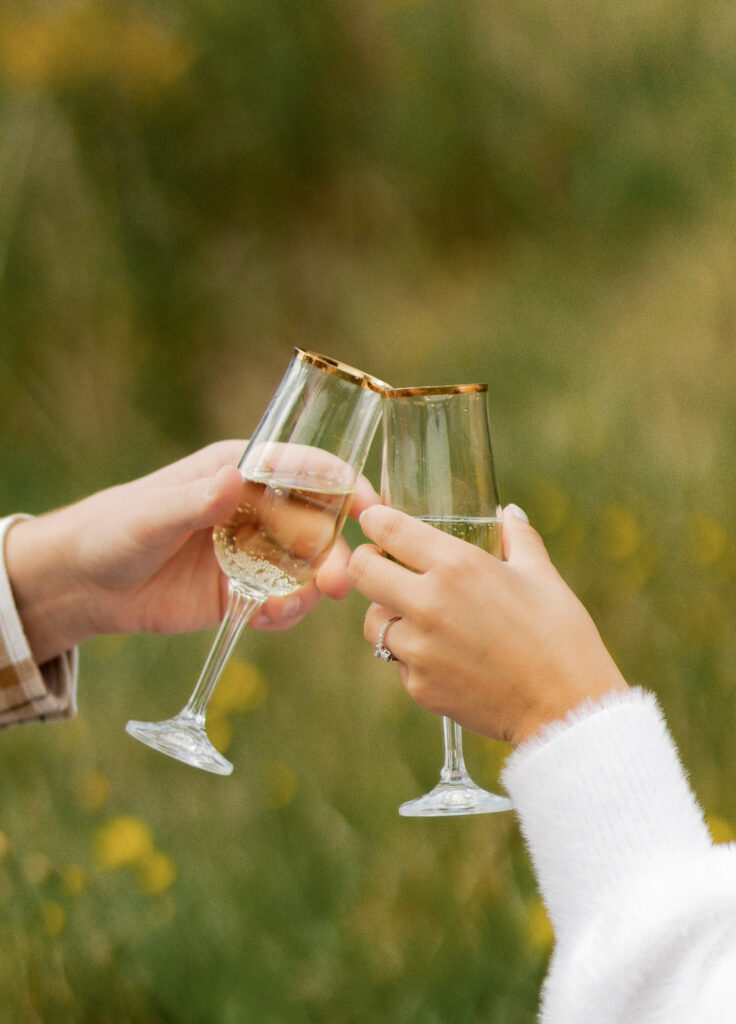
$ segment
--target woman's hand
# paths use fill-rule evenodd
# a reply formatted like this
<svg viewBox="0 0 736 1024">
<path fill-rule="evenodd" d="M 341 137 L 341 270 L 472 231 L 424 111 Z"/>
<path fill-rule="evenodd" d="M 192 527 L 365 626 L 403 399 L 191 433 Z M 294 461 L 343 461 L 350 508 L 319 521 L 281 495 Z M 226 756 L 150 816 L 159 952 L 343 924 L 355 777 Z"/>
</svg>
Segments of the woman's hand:
<svg viewBox="0 0 736 1024">
<path fill-rule="evenodd" d="M 41 663 L 98 633 L 150 631 L 182 632 L 211 626 L 220 621 L 227 603 L 227 581 L 214 556 L 211 527 L 235 512 L 243 483 L 237 465 L 245 447 L 245 441 L 222 441 L 142 478 L 98 493 L 68 507 L 13 525 L 6 538 L 6 563 L 17 606 L 35 659 Z M 281 629 L 295 624 L 318 602 L 321 593 L 340 599 L 350 591 L 346 568 L 350 552 L 341 537 L 312 582 L 290 598 L 269 599 L 252 621 L 258 628 Z M 358 515 L 378 497 L 367 480 L 360 478 L 350 514 Z"/>
<path fill-rule="evenodd" d="M 626 684 L 607 651 L 590 616 L 553 567 L 539 534 L 509 508 L 504 515 L 504 561 L 394 509 L 376 505 L 361 515 L 362 530 L 378 547 L 363 545 L 353 553 L 347 572 L 354 586 L 372 602 L 365 619 L 365 638 L 374 645 L 381 628 L 393 615 L 402 617 L 389 628 L 384 642 L 398 660 L 400 678 L 413 699 L 432 712 L 450 716 L 467 729 L 517 745 L 588 698 L 596 698 L 613 689 L 626 689 Z M 398 561 L 382 557 L 382 550 Z"/>
</svg>

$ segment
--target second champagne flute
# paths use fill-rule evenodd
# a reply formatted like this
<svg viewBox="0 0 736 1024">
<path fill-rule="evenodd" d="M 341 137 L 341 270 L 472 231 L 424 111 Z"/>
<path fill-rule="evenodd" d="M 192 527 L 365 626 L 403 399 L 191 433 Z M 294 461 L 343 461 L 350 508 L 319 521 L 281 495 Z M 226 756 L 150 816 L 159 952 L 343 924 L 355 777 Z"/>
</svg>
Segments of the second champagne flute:
<svg viewBox="0 0 736 1024">
<path fill-rule="evenodd" d="M 502 554 L 501 510 L 495 476 L 487 411 L 487 384 L 388 389 L 383 392 L 383 453 L 381 495 L 383 503 L 403 511 L 447 533 L 474 544 L 499 558 Z M 445 758 L 438 783 L 429 793 L 401 805 L 399 811 L 404 816 L 440 816 L 508 811 L 512 806 L 508 798 L 483 790 L 470 777 L 464 764 L 461 727 L 446 716 L 443 720 Z"/>
<path fill-rule="evenodd" d="M 159 722 L 128 721 L 126 728 L 131 735 L 163 753 L 197 767 L 219 774 L 231 774 L 233 765 L 212 746 L 205 728 L 206 707 L 241 631 L 253 612 L 271 596 L 286 596 L 306 585 L 327 555 L 343 525 L 374 434 L 380 420 L 383 382 L 327 357 L 297 349 L 274 396 L 239 463 L 243 483 L 240 504 L 231 519 L 214 527 L 215 554 L 229 581 L 229 607 L 189 702 L 174 718 Z"/>
</svg>

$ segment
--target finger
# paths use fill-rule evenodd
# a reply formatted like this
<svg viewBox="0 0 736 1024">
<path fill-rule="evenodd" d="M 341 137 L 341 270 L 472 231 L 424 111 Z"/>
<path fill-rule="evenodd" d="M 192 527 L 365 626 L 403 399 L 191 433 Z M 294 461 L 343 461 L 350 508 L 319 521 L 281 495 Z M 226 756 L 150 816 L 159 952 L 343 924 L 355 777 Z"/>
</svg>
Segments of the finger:
<svg viewBox="0 0 736 1024">
<path fill-rule="evenodd" d="M 321 595 L 315 583 L 311 582 L 296 593 L 285 597 L 273 597 L 267 600 L 252 617 L 249 623 L 251 627 L 263 631 L 280 631 L 288 629 L 300 622 L 319 602 Z"/>
<path fill-rule="evenodd" d="M 525 513 L 515 505 L 509 505 L 504 510 L 503 516 L 504 530 L 504 555 L 507 562 L 518 565 L 524 564 L 533 565 L 543 562 L 549 562 L 549 557 L 541 536 L 530 526 Z"/>
<path fill-rule="evenodd" d="M 355 482 L 355 470 L 352 465 L 327 450 L 313 446 L 289 442 L 264 441 L 249 447 L 244 454 L 240 464 L 243 474 L 249 477 L 267 472 L 269 476 L 282 479 L 319 481 L 326 486 L 325 489 L 347 492 L 353 489 Z"/>
<path fill-rule="evenodd" d="M 398 614 L 396 610 L 384 605 L 374 603 L 368 609 L 364 623 L 364 637 L 373 648 L 377 647 L 379 638 L 383 630 L 383 644 L 393 655 L 397 661 L 403 661 L 402 654 L 404 650 L 404 634 L 406 630 L 403 619 Z M 392 622 L 392 618 L 398 620 Z"/>
<path fill-rule="evenodd" d="M 351 585 L 346 571 L 351 552 L 346 541 L 341 536 L 335 543 L 326 560 L 317 572 L 313 581 L 297 593 L 286 598 L 270 598 L 252 617 L 250 624 L 255 628 L 263 630 L 274 630 L 287 628 L 299 621 L 316 605 L 323 594 L 335 600 L 342 600 L 350 593 Z"/>
<path fill-rule="evenodd" d="M 353 499 L 350 508 L 350 514 L 354 519 L 359 519 L 362 513 L 369 507 L 380 502 L 380 497 L 370 482 L 365 476 L 361 475 L 356 484 Z"/>
<path fill-rule="evenodd" d="M 420 571 L 426 571 L 444 559 L 451 559 L 461 541 L 446 534 L 429 525 L 398 510 L 381 505 L 372 505 L 360 516 L 360 524 L 363 532 L 381 548 L 402 563 Z"/>
<path fill-rule="evenodd" d="M 352 585 L 369 600 L 397 608 L 397 613 L 406 614 L 413 602 L 417 574 L 383 556 L 380 551 L 371 545 L 362 545 L 353 552 L 348 564 L 347 573 Z"/>
<path fill-rule="evenodd" d="M 327 558 L 317 571 L 315 578 L 316 585 L 319 591 L 335 600 L 341 600 L 348 596 L 351 589 L 351 582 L 346 571 L 351 555 L 351 549 L 343 537 L 338 537 Z"/>
<path fill-rule="evenodd" d="M 399 614 L 395 608 L 375 602 L 370 604 L 366 612 L 364 622 L 364 637 L 368 643 L 375 647 L 379 635 L 382 628 L 390 619 L 395 617 Z"/>
<path fill-rule="evenodd" d="M 136 486 L 159 485 L 170 485 L 189 482 L 205 477 L 212 477 L 223 465 L 236 465 L 248 443 L 244 440 L 230 439 L 213 443 L 171 464 L 161 468 L 134 482 Z"/>
</svg>

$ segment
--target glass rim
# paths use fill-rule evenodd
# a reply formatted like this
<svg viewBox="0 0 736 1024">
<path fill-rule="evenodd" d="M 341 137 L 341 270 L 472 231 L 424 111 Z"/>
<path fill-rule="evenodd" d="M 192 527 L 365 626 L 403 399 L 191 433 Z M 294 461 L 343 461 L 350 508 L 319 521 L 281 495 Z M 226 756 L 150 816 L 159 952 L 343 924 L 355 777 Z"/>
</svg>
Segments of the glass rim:
<svg viewBox="0 0 736 1024">
<path fill-rule="evenodd" d="M 382 398 L 387 399 L 410 397 L 439 397 L 457 394 L 479 394 L 488 392 L 488 383 L 472 383 L 466 384 L 407 387 L 403 388 L 385 388 L 382 392 Z"/>
<path fill-rule="evenodd" d="M 325 355 L 309 350 L 305 350 L 295 347 L 294 355 L 301 360 L 327 372 L 357 384 L 370 390 L 382 393 L 391 387 L 390 385 L 363 371 Z"/>
</svg>

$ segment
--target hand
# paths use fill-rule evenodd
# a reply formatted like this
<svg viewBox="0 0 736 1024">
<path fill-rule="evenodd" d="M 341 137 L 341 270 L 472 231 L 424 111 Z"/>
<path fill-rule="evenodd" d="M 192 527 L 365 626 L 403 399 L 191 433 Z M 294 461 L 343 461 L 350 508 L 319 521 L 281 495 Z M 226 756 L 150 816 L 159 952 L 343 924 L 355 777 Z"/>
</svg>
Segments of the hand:
<svg viewBox="0 0 736 1024">
<path fill-rule="evenodd" d="M 220 621 L 227 603 L 227 580 L 215 559 L 211 528 L 236 510 L 243 481 L 236 465 L 246 445 L 243 441 L 223 441 L 207 447 L 146 477 L 100 492 L 66 508 L 13 525 L 6 538 L 6 563 L 18 610 L 35 659 L 39 664 L 96 634 L 139 631 L 180 632 L 208 627 Z M 313 581 L 290 598 L 272 599 L 264 605 L 254 625 L 274 629 L 292 626 L 317 603 L 321 592 L 340 599 L 351 589 L 345 573 L 350 550 L 341 538 Z M 351 512 L 357 515 L 378 497 L 367 480 L 359 479 Z"/>
<path fill-rule="evenodd" d="M 537 532 L 508 508 L 504 515 L 504 561 L 398 511 L 378 505 L 365 511 L 360 520 L 364 533 L 397 562 L 384 558 L 379 549 L 365 544 L 353 553 L 347 572 L 355 587 L 373 602 L 365 618 L 365 638 L 373 645 L 383 624 L 394 615 L 402 616 L 389 630 L 385 641 L 397 659 L 400 678 L 413 699 L 430 711 L 451 717 L 464 727 L 487 736 L 519 744 L 584 701 L 627 686 L 606 649 L 590 616 L 556 571 Z"/>
</svg>

